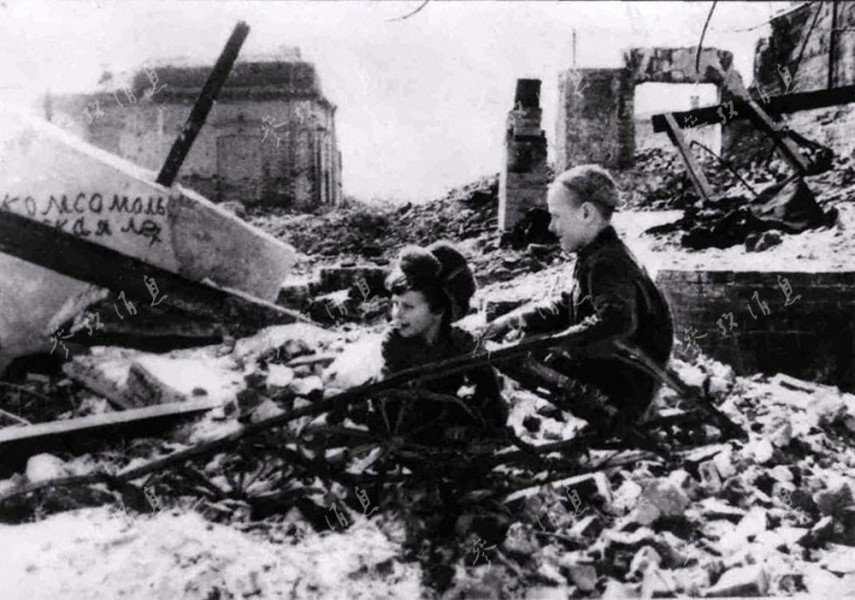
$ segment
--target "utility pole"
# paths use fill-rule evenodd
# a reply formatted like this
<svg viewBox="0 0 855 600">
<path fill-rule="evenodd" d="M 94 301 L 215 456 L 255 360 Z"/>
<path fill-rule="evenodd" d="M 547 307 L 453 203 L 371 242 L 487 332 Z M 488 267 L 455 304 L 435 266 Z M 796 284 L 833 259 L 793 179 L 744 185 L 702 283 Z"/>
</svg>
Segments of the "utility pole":
<svg viewBox="0 0 855 600">
<path fill-rule="evenodd" d="M 577 37 L 576 30 L 575 27 L 572 31 L 572 65 L 574 69 L 576 66 L 577 44 L 576 43 Z"/>
</svg>

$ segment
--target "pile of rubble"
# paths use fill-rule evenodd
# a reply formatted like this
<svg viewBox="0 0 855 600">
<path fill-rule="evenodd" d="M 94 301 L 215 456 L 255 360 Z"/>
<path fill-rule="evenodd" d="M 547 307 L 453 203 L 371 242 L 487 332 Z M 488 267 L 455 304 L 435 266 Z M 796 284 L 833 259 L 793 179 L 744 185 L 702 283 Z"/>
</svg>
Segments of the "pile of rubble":
<svg viewBox="0 0 855 600">
<path fill-rule="evenodd" d="M 397 249 L 406 244 L 426 245 L 440 239 L 459 241 L 494 232 L 497 221 L 498 199 L 498 174 L 450 191 L 444 198 L 423 204 L 406 203 L 402 206 L 372 205 L 357 203 L 318 215 L 289 215 L 280 211 L 255 209 L 248 218 L 249 222 L 292 245 L 299 251 L 313 256 L 367 259 L 383 264 L 395 256 Z"/>
<path fill-rule="evenodd" d="M 21 545 L 8 569 L 14 598 L 37 586 L 48 568 L 56 585 L 85 594 L 91 585 L 77 570 L 131 540 L 121 578 L 110 578 L 102 597 L 118 597 L 155 584 L 185 597 L 273 594 L 284 586 L 301 591 L 300 597 L 326 597 L 334 582 L 356 596 L 380 589 L 414 598 L 419 588 L 423 597 L 518 597 L 526 592 L 614 598 L 689 595 L 725 596 L 810 594 L 838 596 L 855 589 L 851 549 L 855 542 L 855 450 L 855 396 L 783 376 L 739 378 L 728 368 L 702 357 L 692 364 L 673 361 L 682 379 L 714 397 L 721 410 L 750 433 L 746 442 L 724 440 L 711 426 L 685 428 L 672 456 L 629 450 L 593 450 L 588 454 L 546 453 L 550 461 L 573 457 L 582 473 L 551 482 L 534 480 L 516 492 L 505 488 L 527 471 L 520 465 L 497 466 L 492 475 L 503 493 L 475 490 L 446 498 L 418 480 L 383 488 L 355 483 L 379 457 L 368 446 L 326 456 L 334 464 L 357 465 L 345 471 L 312 470 L 330 446 L 323 418 L 305 416 L 235 448 L 211 452 L 183 468 L 150 473 L 140 490 L 102 484 L 45 488 L 0 504 L 4 521 L 36 521 L 12 532 L 42 542 Z M 100 355 L 78 358 L 65 369 L 74 379 L 111 397 L 110 405 L 209 398 L 223 404 L 197 422 L 137 440 L 131 447 L 109 447 L 83 455 L 33 456 L 23 470 L 0 483 L 2 497 L 49 479 L 103 472 L 117 475 L 168 455 L 232 435 L 289 411 L 314 406 L 330 393 L 323 377 L 324 366 L 359 333 L 337 334 L 301 324 L 269 328 L 252 337 L 213 347 L 154 356 L 139 352 L 102 350 Z M 535 447 L 578 436 L 586 423 L 506 379 L 504 385 L 512 407 L 510 423 L 519 439 Z M 96 538 L 47 541 L 60 525 L 72 530 L 83 526 L 100 530 Z M 690 407 L 675 394 L 664 391 L 657 400 L 662 417 Z"/>
</svg>

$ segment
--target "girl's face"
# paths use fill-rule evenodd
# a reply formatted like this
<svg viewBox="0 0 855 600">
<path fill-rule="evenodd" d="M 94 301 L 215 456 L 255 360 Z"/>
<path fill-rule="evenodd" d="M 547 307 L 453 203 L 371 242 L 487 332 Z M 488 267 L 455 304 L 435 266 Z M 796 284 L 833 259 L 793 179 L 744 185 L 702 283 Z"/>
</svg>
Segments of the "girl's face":
<svg viewBox="0 0 855 600">
<path fill-rule="evenodd" d="M 438 332 L 442 319 L 442 312 L 436 313 L 432 312 L 424 295 L 418 291 L 411 290 L 401 294 L 392 295 L 392 317 L 401 335 L 406 338 L 421 337 L 428 341 Z"/>
</svg>

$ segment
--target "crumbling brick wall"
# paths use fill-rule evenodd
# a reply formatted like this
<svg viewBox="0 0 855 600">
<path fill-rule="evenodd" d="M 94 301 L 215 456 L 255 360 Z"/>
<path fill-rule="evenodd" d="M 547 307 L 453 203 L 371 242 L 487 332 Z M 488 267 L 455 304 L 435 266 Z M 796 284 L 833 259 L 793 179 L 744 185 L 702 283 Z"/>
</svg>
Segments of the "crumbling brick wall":
<svg viewBox="0 0 855 600">
<path fill-rule="evenodd" d="M 757 98 L 757 86 L 771 96 L 787 93 L 827 89 L 830 81 L 832 87 L 841 87 L 855 84 L 855 3 L 823 2 L 803 5 L 772 20 L 770 37 L 759 40 L 755 51 L 753 96 Z M 841 155 L 850 155 L 855 149 L 855 104 L 799 112 L 783 116 L 782 120 L 794 130 L 805 136 L 828 146 Z M 744 165 L 752 160 L 765 159 L 773 150 L 773 143 L 746 122 L 739 122 L 733 130 L 732 144 L 728 146 L 730 156 Z"/>
<path fill-rule="evenodd" d="M 852 319 L 852 307 L 855 300 L 855 273 L 691 271 L 662 270 L 655 279 L 668 299 L 674 315 L 677 343 L 675 356 L 685 356 L 688 340 L 694 336 L 700 349 L 717 359 L 731 364 L 739 374 L 784 372 L 797 377 L 840 386 L 849 391 L 855 390 L 855 326 Z M 782 286 L 791 285 L 790 305 Z M 736 326 L 732 328 L 727 313 L 732 313 Z M 766 302 L 766 312 L 757 302 Z"/>
<path fill-rule="evenodd" d="M 179 180 L 213 200 L 238 200 L 248 204 L 262 203 L 307 210 L 324 204 L 337 205 L 342 199 L 340 154 L 337 148 L 334 106 L 323 95 L 313 66 L 309 62 L 236 63 L 180 171 Z M 54 111 L 71 120 L 87 141 L 149 169 L 158 171 L 185 123 L 193 104 L 210 71 L 208 67 L 157 67 L 156 72 L 163 89 L 152 95 L 149 81 L 142 71 L 136 75 L 127 91 L 60 97 L 53 101 Z M 102 114 L 94 118 L 84 110 L 95 101 Z"/>
</svg>

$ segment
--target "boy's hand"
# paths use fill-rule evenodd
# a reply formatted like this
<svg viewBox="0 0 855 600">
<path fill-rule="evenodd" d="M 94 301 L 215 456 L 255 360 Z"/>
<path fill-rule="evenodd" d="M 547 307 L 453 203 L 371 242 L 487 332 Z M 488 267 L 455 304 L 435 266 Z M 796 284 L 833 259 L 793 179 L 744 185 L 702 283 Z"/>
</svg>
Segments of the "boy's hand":
<svg viewBox="0 0 855 600">
<path fill-rule="evenodd" d="M 510 315 L 505 315 L 489 323 L 481 332 L 478 338 L 479 346 L 485 341 L 497 339 L 502 337 L 512 329 L 520 327 L 520 321 L 519 317 Z"/>
</svg>

